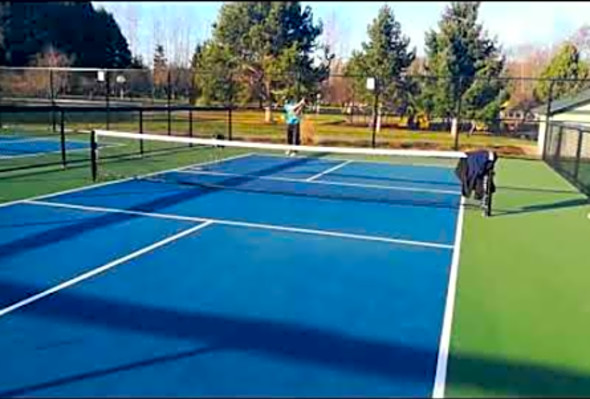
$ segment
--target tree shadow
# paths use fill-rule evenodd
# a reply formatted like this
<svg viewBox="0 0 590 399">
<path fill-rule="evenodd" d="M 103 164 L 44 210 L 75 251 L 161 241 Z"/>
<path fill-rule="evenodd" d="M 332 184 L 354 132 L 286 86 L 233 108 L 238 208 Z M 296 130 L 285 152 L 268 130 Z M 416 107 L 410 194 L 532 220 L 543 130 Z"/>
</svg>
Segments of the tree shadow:
<svg viewBox="0 0 590 399">
<path fill-rule="evenodd" d="M 361 374 L 377 376 L 395 381 L 411 380 L 431 390 L 433 382 L 437 351 L 394 342 L 371 340 L 323 329 L 293 323 L 234 316 L 228 316 L 198 311 L 189 312 L 149 305 L 104 298 L 68 289 L 17 311 L 24 316 L 76 324 L 82 324 L 115 330 L 136 332 L 167 338 L 177 338 L 194 341 L 199 345 L 206 345 L 209 349 L 174 354 L 133 364 L 76 375 L 0 392 L 0 396 L 31 393 L 41 387 L 56 386 L 99 376 L 190 356 L 213 350 L 231 350 L 254 352 Z M 510 360 L 458 353 L 450 357 L 449 383 L 454 387 L 473 387 L 499 394 L 533 396 L 590 394 L 590 375 L 563 368 L 545 366 L 531 362 Z M 33 291 L 41 291 L 42 287 L 9 281 L 0 281 L 0 292 L 14 296 Z"/>
<path fill-rule="evenodd" d="M 34 234 L 0 245 L 0 259 L 7 258 L 31 249 L 38 248 L 69 239 L 87 231 L 121 223 L 130 220 L 145 217 L 143 216 L 119 213 L 110 213 L 84 220 L 74 224 L 70 223 L 64 226 Z M 135 205 L 126 209 L 131 211 L 156 212 L 161 209 L 187 201 L 201 196 L 219 191 L 222 188 L 217 188 L 197 186 L 191 186 L 190 189 L 184 189 L 179 192 Z M 310 161 L 306 158 L 292 158 L 286 162 L 264 169 L 268 173 L 275 173 Z M 224 183 L 229 186 L 243 184 L 255 178 L 240 176 L 227 179 Z M 107 187 L 107 196 L 122 195 L 116 189 L 111 192 Z M 95 196 L 92 189 L 84 192 L 81 196 Z"/>
<path fill-rule="evenodd" d="M 443 181 L 437 180 L 422 179 L 410 178 L 394 177 L 376 176 L 372 176 L 359 174 L 347 173 L 343 173 L 342 171 L 338 171 L 330 174 L 330 176 L 348 178 L 357 178 L 365 180 L 369 180 L 384 181 L 393 182 L 416 183 L 434 185 L 440 185 L 448 187 L 454 187 L 460 189 L 462 184 L 458 181 L 454 182 Z"/>
<path fill-rule="evenodd" d="M 427 195 L 421 198 L 414 193 L 401 191 L 394 194 L 389 190 L 377 196 L 374 192 L 369 194 L 364 190 L 356 188 L 342 189 L 338 192 L 330 191 L 319 185 L 310 185 L 288 182 L 263 182 L 253 175 L 222 178 L 219 183 L 209 184 L 198 180 L 204 178 L 186 174 L 181 177 L 176 177 L 169 183 L 175 187 L 175 192 L 125 208 L 125 210 L 152 213 L 216 192 L 232 190 L 243 192 L 252 192 L 273 195 L 318 198 L 331 200 L 376 203 L 393 205 L 434 207 L 446 209 L 459 209 L 460 203 L 455 196 L 445 195 Z M 76 223 L 67 220 L 67 225 L 34 234 L 0 245 L 0 260 L 28 250 L 45 246 L 72 238 L 84 232 L 120 223 L 145 216 L 120 213 L 110 213 L 95 217 L 92 217 Z M 269 175 L 310 162 L 313 158 L 292 158 L 284 162 L 258 171 L 258 175 Z M 142 191 L 121 191 L 113 186 L 105 186 L 102 194 L 90 190 L 75 194 L 82 198 L 96 198 L 100 196 L 110 197 L 133 193 L 146 194 Z M 248 187 L 248 184 L 253 182 L 259 186 Z M 165 179 L 154 184 L 166 183 Z M 169 192 L 164 187 L 161 192 Z"/>
<path fill-rule="evenodd" d="M 217 348 L 209 347 L 205 347 L 163 355 L 142 360 L 111 367 L 74 374 L 59 378 L 31 385 L 19 387 L 6 391 L 0 392 L 0 396 L 7 397 L 11 397 L 29 395 L 33 395 L 36 391 L 48 389 L 83 381 L 102 377 L 123 372 L 144 368 L 160 364 L 171 363 L 209 353 L 214 352 Z"/>
</svg>

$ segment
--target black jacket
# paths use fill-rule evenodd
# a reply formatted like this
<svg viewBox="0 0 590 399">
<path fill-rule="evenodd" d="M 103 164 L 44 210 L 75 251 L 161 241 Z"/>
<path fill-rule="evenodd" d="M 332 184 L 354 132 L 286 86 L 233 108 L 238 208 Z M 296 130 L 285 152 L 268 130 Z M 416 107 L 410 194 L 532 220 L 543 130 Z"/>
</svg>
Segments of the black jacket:
<svg viewBox="0 0 590 399">
<path fill-rule="evenodd" d="M 472 192 L 475 192 L 474 198 L 478 200 L 482 199 L 485 193 L 484 179 L 494 167 L 497 158 L 495 153 L 484 150 L 467 152 L 467 158 L 460 159 L 455 171 L 456 175 L 460 179 L 462 186 L 462 195 L 468 198 L 471 197 Z M 491 192 L 495 192 L 495 186 L 492 178 L 490 178 L 489 183 L 491 186 Z"/>
</svg>

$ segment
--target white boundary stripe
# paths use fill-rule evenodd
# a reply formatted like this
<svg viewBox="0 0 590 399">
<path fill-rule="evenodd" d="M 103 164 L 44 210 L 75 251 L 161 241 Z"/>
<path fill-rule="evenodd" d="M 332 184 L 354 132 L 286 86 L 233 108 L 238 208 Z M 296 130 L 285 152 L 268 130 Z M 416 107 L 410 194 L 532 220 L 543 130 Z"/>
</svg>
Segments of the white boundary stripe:
<svg viewBox="0 0 590 399">
<path fill-rule="evenodd" d="M 41 292 L 0 310 L 0 317 L 46 297 L 106 271 L 149 252 L 204 228 L 212 224 L 213 222 L 208 221 L 188 229 L 162 240 L 101 266 L 79 275 Z"/>
<path fill-rule="evenodd" d="M 353 160 L 349 160 L 341 163 L 335 166 L 317 174 L 310 177 L 304 180 L 310 182 L 322 176 L 332 172 L 341 168 L 351 163 L 352 161 Z"/>
<path fill-rule="evenodd" d="M 450 344 L 453 317 L 457 283 L 461 244 L 464 215 L 464 207 L 465 199 L 462 197 L 458 216 L 455 239 L 449 278 L 444 316 L 439 346 L 437 363 L 433 391 L 433 398 L 444 398 Z"/>
<path fill-rule="evenodd" d="M 321 153 L 331 152 L 343 154 L 378 155 L 396 155 L 424 157 L 462 158 L 466 158 L 466 154 L 462 152 L 454 151 L 420 150 L 398 149 L 371 149 L 344 147 L 312 146 L 304 146 L 254 142 L 222 140 L 160 135 L 132 133 L 127 132 L 100 130 L 94 130 L 97 136 L 128 138 L 133 139 L 140 139 L 158 141 L 186 143 L 201 144 L 215 146 L 258 149 L 275 150 L 283 151 L 287 150 L 312 152 Z"/>
<path fill-rule="evenodd" d="M 439 168 L 450 169 L 448 168 L 453 168 L 456 166 L 437 164 L 421 163 L 411 162 L 410 164 L 401 162 L 389 161 L 378 160 L 372 159 L 366 159 L 361 158 L 352 160 L 356 163 L 366 163 L 382 165 L 395 166 L 399 166 Z M 330 155 L 326 155 L 321 158 L 322 160 L 341 161 L 347 161 L 351 159 L 342 158 L 335 156 Z M 271 153 L 256 153 L 260 156 L 278 157 L 284 158 L 284 155 Z M 294 158 L 306 158 L 306 156 L 296 155 L 295 154 Z"/>
<path fill-rule="evenodd" d="M 314 180 L 306 180 L 291 178 L 270 176 L 266 176 L 243 174 L 238 174 L 223 172 L 200 170 L 183 170 L 176 172 L 183 173 L 210 175 L 228 176 L 252 178 L 257 178 L 263 180 L 268 180 L 315 184 L 341 186 L 388 190 L 403 191 L 408 191 L 430 193 L 460 195 L 459 191 L 432 189 L 424 189 L 411 187 L 378 185 L 370 184 L 350 183 L 334 181 L 328 181 L 324 180 L 320 181 Z"/>
<path fill-rule="evenodd" d="M 243 227 L 299 233 L 322 236 L 327 236 L 369 241 L 375 241 L 413 246 L 426 247 L 444 249 L 453 249 L 453 245 L 399 239 L 377 236 L 371 236 L 325 230 L 311 229 L 293 227 L 267 224 L 254 223 L 221 219 L 184 216 L 159 213 L 146 212 L 100 207 L 88 206 L 36 200 L 27 200 L 22 203 L 62 208 L 66 208 L 96 212 L 100 212 L 117 213 L 148 217 L 159 218 L 183 221 L 202 222 L 211 222 L 219 225 L 223 225 Z"/>
<path fill-rule="evenodd" d="M 0 208 L 35 200 L 39 200 L 72 193 L 83 191 L 114 184 L 122 183 L 133 180 L 138 177 L 131 177 L 115 180 L 74 188 L 52 193 L 44 194 L 23 199 L 16 200 L 3 203 L 0 203 Z M 178 171 L 192 167 L 211 164 L 215 163 L 219 163 L 246 157 L 253 155 L 252 153 L 246 153 L 242 154 L 239 154 L 235 156 L 225 158 L 212 161 L 208 161 L 191 165 L 155 172 L 140 176 L 141 177 L 147 177 L 163 173 Z"/>
</svg>

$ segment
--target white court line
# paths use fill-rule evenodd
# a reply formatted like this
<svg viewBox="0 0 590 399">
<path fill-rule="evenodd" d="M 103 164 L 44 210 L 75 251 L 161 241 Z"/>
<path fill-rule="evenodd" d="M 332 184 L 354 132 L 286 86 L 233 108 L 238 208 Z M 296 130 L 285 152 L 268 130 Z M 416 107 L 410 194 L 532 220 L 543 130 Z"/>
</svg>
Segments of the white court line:
<svg viewBox="0 0 590 399">
<path fill-rule="evenodd" d="M 366 163 L 382 165 L 395 166 L 425 167 L 434 168 L 439 168 L 450 169 L 455 167 L 454 165 L 434 164 L 425 163 L 417 162 L 413 162 L 409 164 L 401 162 L 378 160 L 367 159 L 359 158 L 359 159 L 352 160 L 356 163 Z M 335 156 L 328 155 L 326 156 L 316 158 L 322 160 L 344 161 L 351 160 Z M 285 158 L 285 156 L 280 154 L 266 153 L 254 153 L 259 156 L 263 156 Z M 300 155 L 295 155 L 294 158 L 309 158 L 308 156 Z"/>
<path fill-rule="evenodd" d="M 177 240 L 212 224 L 214 222 L 206 222 L 192 227 L 174 235 L 162 240 L 101 266 L 63 282 L 46 290 L 11 305 L 0 310 L 0 317 L 4 316 L 9 313 L 42 299 L 50 295 L 74 285 L 106 271 L 130 260 L 152 251 L 169 243 Z"/>
<path fill-rule="evenodd" d="M 290 232 L 307 234 L 312 235 L 336 237 L 368 241 L 374 241 L 413 246 L 446 249 L 453 249 L 453 245 L 409 240 L 391 238 L 379 236 L 373 236 L 345 233 L 326 230 L 310 229 L 276 225 L 246 222 L 221 219 L 195 217 L 167 214 L 127 210 L 112 208 L 89 206 L 35 200 L 23 201 L 28 204 L 48 206 L 62 208 L 66 208 L 96 212 L 117 213 L 141 216 L 185 221 L 200 222 L 211 222 L 220 225 L 224 225 Z"/>
<path fill-rule="evenodd" d="M 88 185 L 52 193 L 44 194 L 23 199 L 16 200 L 3 203 L 0 203 L 0 208 L 35 200 L 47 199 L 53 197 L 92 189 L 105 186 L 126 182 L 137 179 L 137 176 L 131 176 L 131 177 Z M 239 154 L 235 156 L 224 158 L 220 160 L 208 161 L 187 166 L 180 167 L 151 173 L 140 176 L 138 177 L 147 177 L 163 173 L 181 171 L 187 168 L 223 162 L 247 157 L 252 155 L 252 153 L 245 153 L 243 154 Z"/>
<path fill-rule="evenodd" d="M 379 189 L 401 191 L 407 191 L 442 194 L 460 195 L 459 191 L 432 189 L 426 189 L 401 186 L 391 186 L 370 184 L 350 183 L 324 180 L 320 181 L 314 180 L 313 181 L 301 179 L 280 177 L 243 174 L 239 174 L 223 172 L 203 170 L 183 170 L 176 172 L 183 173 L 210 175 L 214 175 L 234 177 L 256 178 L 263 180 L 280 181 L 326 185 L 340 186 L 364 188 Z"/>
<path fill-rule="evenodd" d="M 460 253 L 464 214 L 464 207 L 465 199 L 462 197 L 458 216 L 455 239 L 449 278 L 444 316 L 439 346 L 437 363 L 433 391 L 433 398 L 444 398 L 450 343 L 456 291 Z"/>
<path fill-rule="evenodd" d="M 322 176 L 339 169 L 343 167 L 352 162 L 352 160 L 348 160 L 337 165 L 324 171 L 310 177 L 304 180 L 309 182 L 314 180 Z"/>
</svg>

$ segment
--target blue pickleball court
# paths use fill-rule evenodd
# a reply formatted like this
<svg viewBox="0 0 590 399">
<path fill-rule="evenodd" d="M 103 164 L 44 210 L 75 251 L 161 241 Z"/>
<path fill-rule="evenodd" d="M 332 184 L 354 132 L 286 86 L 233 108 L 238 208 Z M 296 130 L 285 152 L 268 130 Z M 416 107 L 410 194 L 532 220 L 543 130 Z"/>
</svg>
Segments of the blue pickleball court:
<svg viewBox="0 0 590 399">
<path fill-rule="evenodd" d="M 443 385 L 450 317 L 459 240 L 457 236 L 462 218 L 460 186 L 452 168 L 397 165 L 358 161 L 250 154 L 164 173 L 160 176 L 174 185 L 149 179 L 129 179 L 0 206 L 0 349 L 3 367 L 0 376 L 0 396 L 368 396 L 432 396 L 435 385 Z"/>
<path fill-rule="evenodd" d="M 59 137 L 32 137 L 21 135 L 4 135 L 0 137 L 0 158 L 15 158 L 35 156 L 61 152 L 61 143 Z M 69 139 L 65 141 L 65 149 L 67 152 L 88 150 L 90 145 L 86 142 Z"/>
</svg>

